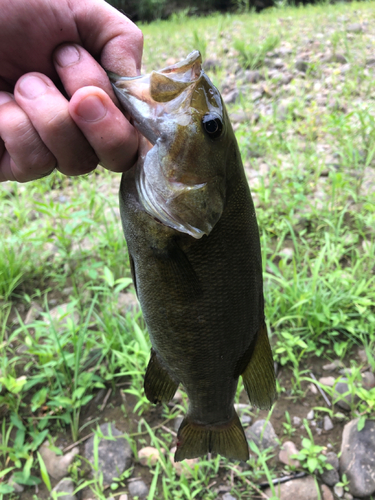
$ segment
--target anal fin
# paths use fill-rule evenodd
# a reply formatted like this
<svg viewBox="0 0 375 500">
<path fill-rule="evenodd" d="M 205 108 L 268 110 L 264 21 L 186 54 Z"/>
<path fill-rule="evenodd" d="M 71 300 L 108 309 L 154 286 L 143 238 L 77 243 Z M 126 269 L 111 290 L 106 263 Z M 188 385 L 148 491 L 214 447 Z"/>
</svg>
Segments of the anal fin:
<svg viewBox="0 0 375 500">
<path fill-rule="evenodd" d="M 205 425 L 194 422 L 188 417 L 184 419 L 178 431 L 178 442 L 175 457 L 176 462 L 186 459 L 203 456 L 212 452 L 217 453 L 229 459 L 233 459 L 246 461 L 249 457 L 248 443 L 238 416 L 233 409 L 234 414 L 231 420 L 226 423 L 217 425 Z"/>
<path fill-rule="evenodd" d="M 156 404 L 162 402 L 167 402 L 172 399 L 178 387 L 179 383 L 172 379 L 168 371 L 164 368 L 159 360 L 155 351 L 151 348 L 151 357 L 145 375 L 144 386 L 146 397 L 152 403 Z"/>
<path fill-rule="evenodd" d="M 251 353 L 250 358 L 243 372 L 241 373 L 246 391 L 248 395 L 250 402 L 257 407 L 261 409 L 270 409 L 276 397 L 276 383 L 273 359 L 270 345 L 265 324 L 263 324 L 259 330 L 253 346 L 251 346 Z"/>
</svg>

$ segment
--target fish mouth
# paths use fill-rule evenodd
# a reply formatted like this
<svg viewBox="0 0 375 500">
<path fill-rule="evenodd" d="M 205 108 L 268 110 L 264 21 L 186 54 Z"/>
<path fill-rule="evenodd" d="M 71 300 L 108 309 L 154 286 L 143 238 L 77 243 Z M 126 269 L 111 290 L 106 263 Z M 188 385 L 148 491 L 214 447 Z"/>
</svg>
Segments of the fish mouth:
<svg viewBox="0 0 375 500">
<path fill-rule="evenodd" d="M 168 132 L 166 122 L 173 116 L 174 123 L 184 125 L 188 119 L 183 115 L 189 101 L 189 97 L 194 91 L 194 84 L 199 80 L 203 73 L 201 55 L 199 51 L 193 51 L 183 60 L 175 64 L 143 76 L 129 77 L 123 77 L 107 71 L 108 75 L 116 96 L 126 111 L 130 113 L 134 125 L 137 129 L 153 146 L 159 137 Z"/>
<path fill-rule="evenodd" d="M 212 109 L 216 113 L 222 109 L 222 102 L 219 94 L 202 70 L 202 59 L 199 51 L 193 51 L 182 61 L 144 76 L 130 77 L 123 77 L 107 72 L 116 95 L 122 106 L 130 115 L 133 124 L 140 133 L 140 152 L 135 174 L 136 185 L 140 201 L 147 213 L 164 224 L 178 231 L 187 233 L 197 239 L 210 233 L 222 214 L 224 202 L 224 177 L 199 167 L 199 152 L 193 139 L 204 133 L 201 128 L 202 113 L 201 109 Z"/>
</svg>

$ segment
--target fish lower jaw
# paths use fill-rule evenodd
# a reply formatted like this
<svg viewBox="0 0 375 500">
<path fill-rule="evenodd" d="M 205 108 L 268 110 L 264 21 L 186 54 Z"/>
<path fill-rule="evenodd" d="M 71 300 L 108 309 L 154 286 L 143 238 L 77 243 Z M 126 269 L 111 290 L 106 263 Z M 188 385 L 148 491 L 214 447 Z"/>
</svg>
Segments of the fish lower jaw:
<svg viewBox="0 0 375 500">
<path fill-rule="evenodd" d="M 206 221 L 202 221 L 201 227 L 197 227 L 182 219 L 173 213 L 168 206 L 168 202 L 150 185 L 144 173 L 142 168 L 137 172 L 136 181 L 136 185 L 139 198 L 146 212 L 164 225 L 181 232 L 188 234 L 194 238 L 199 239 L 211 232 L 213 225 Z M 187 186 L 183 187 L 179 186 L 180 190 L 198 189 L 205 185 L 203 184 L 191 187 Z M 174 197 L 178 197 L 177 193 Z"/>
<path fill-rule="evenodd" d="M 164 210 L 163 210 L 161 206 L 155 207 L 149 203 L 148 204 L 145 200 L 141 200 L 143 206 L 147 213 L 158 221 L 166 226 L 178 231 L 188 234 L 196 239 L 202 238 L 205 234 L 208 235 L 211 231 L 212 227 L 208 227 L 203 231 L 191 225 L 186 222 L 182 223 L 177 220 L 173 215 Z"/>
</svg>

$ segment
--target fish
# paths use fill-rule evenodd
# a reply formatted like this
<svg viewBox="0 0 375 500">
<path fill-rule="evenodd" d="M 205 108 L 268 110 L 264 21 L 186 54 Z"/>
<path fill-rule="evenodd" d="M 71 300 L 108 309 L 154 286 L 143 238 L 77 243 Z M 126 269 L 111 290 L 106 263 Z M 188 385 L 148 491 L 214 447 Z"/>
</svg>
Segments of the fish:
<svg viewBox="0 0 375 500">
<path fill-rule="evenodd" d="M 238 382 L 241 375 L 250 403 L 261 409 L 270 409 L 276 396 L 274 365 L 265 322 L 260 239 L 254 206 L 234 132 L 220 93 L 202 69 L 202 59 L 199 51 L 193 51 L 184 60 L 144 76 L 124 77 L 107 72 L 115 93 L 123 109 L 139 133 L 140 140 L 138 160 L 134 167 L 122 175 L 119 195 L 121 220 L 129 254 L 131 273 L 152 345 L 150 359 L 145 375 L 144 388 L 148 400 L 155 404 L 171 401 L 180 384 L 187 393 L 189 404 L 187 413 L 178 431 L 175 461 L 204 456 L 209 453 L 217 453 L 229 459 L 244 460 L 249 459 L 249 446 L 234 405 Z"/>
</svg>

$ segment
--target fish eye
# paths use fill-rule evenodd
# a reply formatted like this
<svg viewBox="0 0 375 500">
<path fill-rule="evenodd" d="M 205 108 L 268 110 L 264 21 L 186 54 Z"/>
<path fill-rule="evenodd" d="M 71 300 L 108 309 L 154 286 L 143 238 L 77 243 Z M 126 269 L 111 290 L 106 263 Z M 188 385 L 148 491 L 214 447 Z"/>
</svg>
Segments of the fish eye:
<svg viewBox="0 0 375 500">
<path fill-rule="evenodd" d="M 223 124 L 221 120 L 218 116 L 208 113 L 203 117 L 202 122 L 203 127 L 206 133 L 213 139 L 219 138 L 222 133 L 223 128 Z"/>
</svg>

